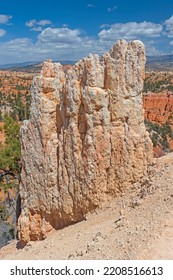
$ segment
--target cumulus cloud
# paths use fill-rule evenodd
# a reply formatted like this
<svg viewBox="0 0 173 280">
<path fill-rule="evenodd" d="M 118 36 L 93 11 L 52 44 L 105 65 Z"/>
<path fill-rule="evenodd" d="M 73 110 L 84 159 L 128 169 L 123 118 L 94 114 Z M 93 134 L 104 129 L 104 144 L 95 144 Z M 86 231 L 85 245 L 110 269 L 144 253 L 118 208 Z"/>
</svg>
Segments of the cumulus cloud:
<svg viewBox="0 0 173 280">
<path fill-rule="evenodd" d="M 0 37 L 3 37 L 6 33 L 7 32 L 3 29 L 0 29 Z"/>
<path fill-rule="evenodd" d="M 82 35 L 79 29 L 61 28 L 45 28 L 37 37 L 36 43 L 34 40 L 27 38 L 20 38 L 6 42 L 7 43 L 0 43 L 0 58 L 1 64 L 6 63 L 20 62 L 27 61 L 33 61 L 44 60 L 50 58 L 54 60 L 72 60 L 74 61 L 80 59 L 85 56 L 92 52 L 101 53 L 105 50 L 102 45 L 96 40 L 92 38 Z"/>
<path fill-rule="evenodd" d="M 18 38 L 14 39 L 8 42 L 4 43 L 4 45 L 15 49 L 21 49 L 21 47 L 26 47 L 31 44 L 32 40 L 28 38 Z"/>
<path fill-rule="evenodd" d="M 38 37 L 39 41 L 43 42 L 47 42 L 63 44 L 65 43 L 69 44 L 74 42 L 76 43 L 80 41 L 81 40 L 79 36 L 80 34 L 80 30 L 78 29 L 74 29 L 74 30 L 67 28 L 47 28 L 41 32 Z"/>
<path fill-rule="evenodd" d="M 8 23 L 8 21 L 13 17 L 9 15 L 0 14 L 0 24 L 4 24 Z"/>
<path fill-rule="evenodd" d="M 162 54 L 157 48 L 156 42 L 160 40 L 159 36 L 163 33 L 163 25 L 149 22 L 144 22 L 138 23 L 134 22 L 122 23 L 116 23 L 111 25 L 105 24 L 99 27 L 103 28 L 96 37 L 89 37 L 79 29 L 72 29 L 65 25 L 61 28 L 45 27 L 51 21 L 46 20 L 38 21 L 35 18 L 25 23 L 29 28 L 39 32 L 39 33 L 35 39 L 23 38 L 19 38 L 3 43 L 5 42 L 0 43 L 0 60 L 2 64 L 7 63 L 44 60 L 50 58 L 57 61 L 60 60 L 78 60 L 92 52 L 100 54 L 100 55 L 106 51 L 108 51 L 117 40 L 123 38 L 128 40 L 135 39 L 142 39 L 146 46 L 147 54 L 150 55 Z M 0 29 L 0 36 L 5 35 L 5 30 Z M 173 45 L 173 41 L 169 44 Z"/>
<path fill-rule="evenodd" d="M 36 20 L 34 19 L 31 20 L 25 23 L 26 26 L 31 28 L 32 27 L 36 24 Z"/>
<path fill-rule="evenodd" d="M 44 26 L 52 24 L 53 23 L 49 20 L 45 20 L 47 19 L 38 21 L 35 19 L 33 19 L 29 21 L 24 24 L 28 27 L 31 28 L 32 31 L 36 31 L 40 32 L 42 31 Z"/>
<path fill-rule="evenodd" d="M 158 37 L 160 36 L 163 29 L 162 25 L 150 22 L 147 22 L 146 21 L 139 23 L 135 22 L 121 23 L 112 24 L 109 29 L 103 29 L 99 34 L 100 39 L 104 41 L 114 41 L 118 39 L 123 38 L 128 40 L 140 38 L 144 36 L 147 37 Z"/>
<path fill-rule="evenodd" d="M 117 8 L 117 6 L 115 6 L 107 8 L 108 13 L 109 12 L 112 12 L 116 10 Z"/>
<path fill-rule="evenodd" d="M 171 17 L 164 22 L 164 24 L 166 27 L 166 35 L 171 38 L 173 37 L 173 14 Z"/>
<path fill-rule="evenodd" d="M 32 49 L 32 40 L 31 40 L 28 38 L 17 38 L 15 39 L 4 43 L 0 43 L 0 56 L 1 64 L 11 63 L 16 62 L 22 62 L 27 60 L 28 56 L 31 55 Z M 30 60 L 32 60 L 31 58 L 30 56 Z M 25 59 L 26 57 L 26 60 Z"/>
</svg>

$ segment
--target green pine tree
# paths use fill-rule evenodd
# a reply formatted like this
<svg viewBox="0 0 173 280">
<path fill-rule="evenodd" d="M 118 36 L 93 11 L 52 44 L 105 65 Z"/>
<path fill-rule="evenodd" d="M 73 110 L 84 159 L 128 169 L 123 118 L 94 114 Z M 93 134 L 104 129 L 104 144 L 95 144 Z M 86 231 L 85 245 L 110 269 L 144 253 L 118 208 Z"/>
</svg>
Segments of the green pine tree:
<svg viewBox="0 0 173 280">
<path fill-rule="evenodd" d="M 6 189 L 9 187 L 11 188 L 13 185 L 13 180 L 17 178 L 19 178 L 20 172 L 20 159 L 21 153 L 20 149 L 19 132 L 20 127 L 19 126 L 18 122 L 16 121 L 8 115 L 6 114 L 4 117 L 4 126 L 3 128 L 5 133 L 5 137 L 6 137 L 4 145 L 0 145 L 0 177 L 1 181 L 0 186 Z"/>
</svg>

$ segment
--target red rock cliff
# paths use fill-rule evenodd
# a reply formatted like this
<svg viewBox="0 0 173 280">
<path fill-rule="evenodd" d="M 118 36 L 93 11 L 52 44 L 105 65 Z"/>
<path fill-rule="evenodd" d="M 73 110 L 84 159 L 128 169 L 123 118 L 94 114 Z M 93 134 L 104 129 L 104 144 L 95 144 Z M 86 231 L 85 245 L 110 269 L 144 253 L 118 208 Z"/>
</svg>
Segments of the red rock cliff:
<svg viewBox="0 0 173 280">
<path fill-rule="evenodd" d="M 160 124 L 164 124 L 165 122 L 169 120 L 170 123 L 171 119 L 172 119 L 173 122 L 173 93 L 168 91 L 164 91 L 166 92 L 158 93 L 153 93 L 151 92 L 144 95 L 143 100 L 144 98 L 144 102 L 145 118 L 149 120 Z"/>
</svg>

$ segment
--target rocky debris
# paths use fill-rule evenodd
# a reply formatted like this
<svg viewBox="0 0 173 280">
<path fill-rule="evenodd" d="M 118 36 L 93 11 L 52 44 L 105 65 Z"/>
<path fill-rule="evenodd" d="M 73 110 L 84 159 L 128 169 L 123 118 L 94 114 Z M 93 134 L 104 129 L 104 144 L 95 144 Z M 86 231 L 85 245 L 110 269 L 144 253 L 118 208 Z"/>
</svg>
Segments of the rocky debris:
<svg viewBox="0 0 173 280">
<path fill-rule="evenodd" d="M 16 209 L 17 199 L 17 195 L 16 193 L 11 191 L 12 197 L 8 191 L 8 196 L 6 193 L 3 197 L 1 190 L 0 195 L 0 248 L 4 246 L 10 242 L 13 239 L 17 237 L 17 226 Z M 1 199 L 4 198 L 6 199 Z"/>
<path fill-rule="evenodd" d="M 30 120 L 24 122 L 21 131 L 22 161 L 22 169 L 20 190 L 22 211 L 18 223 L 19 239 L 24 243 L 34 240 L 44 239 L 53 228 L 58 229 L 83 220 L 88 212 L 99 206 L 104 202 L 120 194 L 134 182 L 139 181 L 147 169 L 148 164 L 152 158 L 152 145 L 144 124 L 142 93 L 145 64 L 145 54 L 144 45 L 139 41 L 128 42 L 121 40 L 111 49 L 110 53 L 105 53 L 101 59 L 96 55 L 90 55 L 65 71 L 62 65 L 48 61 L 44 62 L 41 74 L 35 77 L 31 91 L 31 111 Z"/>
<path fill-rule="evenodd" d="M 0 248 L 8 244 L 9 242 L 10 241 L 15 238 L 14 233 L 14 225 L 11 224 L 0 219 L 0 234 L 1 232 L 0 237 Z"/>
</svg>

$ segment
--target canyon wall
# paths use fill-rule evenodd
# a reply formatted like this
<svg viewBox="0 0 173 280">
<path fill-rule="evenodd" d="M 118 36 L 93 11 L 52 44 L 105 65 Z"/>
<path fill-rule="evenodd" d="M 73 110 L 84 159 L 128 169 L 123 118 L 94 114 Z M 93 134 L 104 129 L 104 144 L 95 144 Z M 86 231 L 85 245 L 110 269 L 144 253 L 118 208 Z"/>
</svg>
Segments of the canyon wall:
<svg viewBox="0 0 173 280">
<path fill-rule="evenodd" d="M 160 132 L 157 131 L 158 137 L 157 136 L 158 140 L 155 143 L 154 147 L 153 148 L 154 156 L 157 157 L 164 156 L 165 152 L 172 151 L 173 149 L 173 136 L 171 131 L 171 136 L 169 133 L 170 129 L 173 130 L 173 91 L 164 90 L 161 92 L 157 93 L 149 92 L 144 94 L 143 99 L 145 116 L 146 120 L 148 120 L 153 123 L 153 125 L 159 124 L 160 126 Z M 165 142 L 163 137 L 165 133 L 167 141 Z M 151 135 L 153 134 L 153 128 L 152 130 Z M 165 144 L 166 142 L 166 146 L 165 148 Z"/>
<path fill-rule="evenodd" d="M 172 127 L 173 125 L 173 93 L 170 91 L 164 91 L 160 93 L 155 93 L 149 92 L 145 94 L 143 98 L 145 114 L 145 118 L 153 122 L 159 123 L 160 124 L 164 124 L 168 120 Z"/>
<path fill-rule="evenodd" d="M 84 219 L 87 212 L 93 210 L 103 202 L 119 194 L 132 183 L 140 179 L 152 158 L 152 145 L 144 125 L 142 95 L 143 81 L 145 73 L 145 54 L 144 45 L 139 41 L 127 42 L 121 39 L 108 53 L 105 53 L 100 60 L 98 55 L 90 55 L 79 62 L 69 69 L 64 70 L 62 65 L 48 61 L 44 62 L 41 74 L 34 78 L 31 93 L 31 111 L 30 120 L 24 122 L 21 131 L 22 159 L 22 169 L 20 189 L 21 203 L 21 213 L 18 223 L 19 239 L 26 244 L 30 240 L 37 240 L 45 238 L 49 231 L 53 228 L 58 229 Z"/>
</svg>

